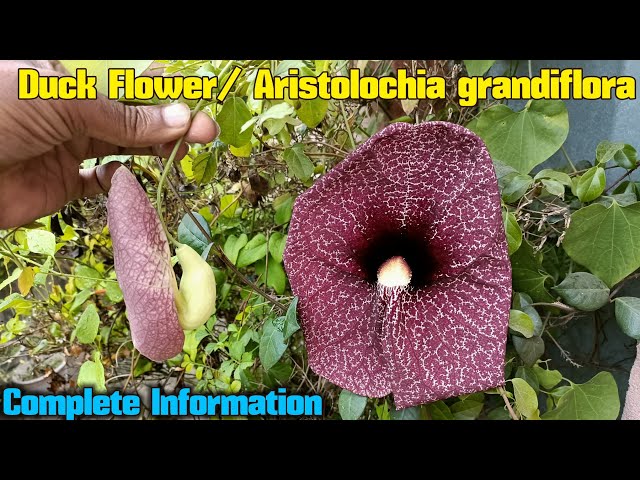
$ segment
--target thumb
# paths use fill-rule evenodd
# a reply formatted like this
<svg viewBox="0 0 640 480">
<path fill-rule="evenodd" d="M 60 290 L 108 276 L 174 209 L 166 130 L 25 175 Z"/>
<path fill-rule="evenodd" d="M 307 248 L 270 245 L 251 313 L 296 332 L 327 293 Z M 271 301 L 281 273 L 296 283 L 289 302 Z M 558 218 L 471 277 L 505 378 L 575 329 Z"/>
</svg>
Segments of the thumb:
<svg viewBox="0 0 640 480">
<path fill-rule="evenodd" d="M 92 101 L 81 100 L 74 114 L 78 115 L 85 134 L 92 137 L 118 146 L 129 147 L 143 147 L 170 142 L 177 139 L 187 132 L 190 122 L 191 113 L 189 107 L 182 103 L 152 106 L 130 106 L 102 97 Z"/>
</svg>

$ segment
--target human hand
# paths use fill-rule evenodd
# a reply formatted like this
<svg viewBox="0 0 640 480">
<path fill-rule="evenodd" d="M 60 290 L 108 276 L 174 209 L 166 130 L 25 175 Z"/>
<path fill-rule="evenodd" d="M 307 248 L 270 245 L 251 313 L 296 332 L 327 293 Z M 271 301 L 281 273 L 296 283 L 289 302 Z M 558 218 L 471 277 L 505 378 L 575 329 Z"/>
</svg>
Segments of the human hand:
<svg viewBox="0 0 640 480">
<path fill-rule="evenodd" d="M 95 100 L 18 100 L 18 68 L 36 68 L 42 76 L 65 75 L 65 71 L 57 62 L 41 61 L 0 61 L 0 230 L 21 225 L 58 210 L 71 200 L 107 192 L 114 172 L 122 164 L 114 162 L 88 169 L 79 169 L 82 161 L 89 158 L 125 154 L 169 156 L 176 140 L 186 133 L 185 142 L 209 143 L 220 132 L 217 125 L 206 113 L 200 112 L 190 122 L 190 109 L 184 104 L 132 107 L 101 96 Z M 187 152 L 187 145 L 182 145 L 177 158 L 182 158 Z"/>
</svg>

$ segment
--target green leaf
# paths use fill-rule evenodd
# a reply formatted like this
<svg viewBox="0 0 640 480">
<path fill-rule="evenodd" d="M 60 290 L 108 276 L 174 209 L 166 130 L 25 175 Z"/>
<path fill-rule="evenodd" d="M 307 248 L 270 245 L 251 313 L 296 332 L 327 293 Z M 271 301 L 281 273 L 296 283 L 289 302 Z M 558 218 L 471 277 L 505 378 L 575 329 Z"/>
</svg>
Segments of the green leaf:
<svg viewBox="0 0 640 480">
<path fill-rule="evenodd" d="M 100 319 L 95 304 L 90 303 L 85 309 L 79 320 L 75 330 L 78 341 L 84 344 L 89 344 L 94 341 L 98 333 L 100 323 Z"/>
<path fill-rule="evenodd" d="M 523 312 L 518 310 L 510 310 L 509 323 L 509 327 L 510 329 L 520 333 L 526 338 L 531 338 L 534 333 L 534 328 L 533 321 L 530 316 Z"/>
<path fill-rule="evenodd" d="M 329 101 L 321 98 L 317 98 L 309 100 L 300 99 L 300 106 L 297 111 L 297 116 L 307 127 L 312 128 L 316 127 L 324 118 L 328 109 Z"/>
<path fill-rule="evenodd" d="M 572 385 L 567 385 L 565 386 L 560 386 L 550 391 L 549 394 L 556 402 L 563 396 L 567 393 L 572 389 Z"/>
<path fill-rule="evenodd" d="M 183 350 L 189 357 L 192 361 L 196 358 L 198 351 L 198 346 L 202 340 L 203 336 L 198 333 L 206 327 L 202 326 L 195 330 L 184 331 L 185 337 L 183 346 Z"/>
<path fill-rule="evenodd" d="M 73 297 L 73 301 L 69 309 L 71 314 L 76 313 L 82 306 L 94 293 L 94 288 L 88 288 L 79 292 Z"/>
<path fill-rule="evenodd" d="M 108 70 L 114 68 L 133 68 L 135 71 L 135 76 L 139 76 L 152 64 L 153 60 L 63 60 L 61 63 L 69 73 L 75 76 L 77 68 L 86 68 L 88 76 L 93 76 L 97 77 L 96 87 L 99 92 L 104 95 L 109 95 L 108 84 L 109 75 Z"/>
<path fill-rule="evenodd" d="M 220 127 L 220 132 L 219 139 L 223 142 L 238 148 L 243 146 L 251 141 L 252 133 L 252 129 L 241 130 L 244 124 L 251 119 L 251 112 L 242 98 L 234 96 L 227 98 L 224 102 L 223 106 L 215 119 Z"/>
<path fill-rule="evenodd" d="M 542 257 L 539 252 L 534 255 L 532 247 L 525 239 L 518 250 L 511 257 L 513 290 L 526 293 L 536 302 L 553 302 L 555 299 L 548 293 L 546 285 L 553 278 L 543 270 L 541 264 Z"/>
<path fill-rule="evenodd" d="M 259 355 L 261 363 L 265 370 L 268 370 L 278 362 L 284 353 L 287 347 L 283 334 L 275 325 L 273 319 L 268 319 L 265 323 L 259 345 Z"/>
<path fill-rule="evenodd" d="M 281 386 L 286 385 L 290 378 L 293 372 L 293 367 L 289 364 L 283 362 L 277 364 L 273 367 L 267 372 L 267 377 L 273 384 L 272 389 L 276 386 Z"/>
<path fill-rule="evenodd" d="M 178 227 L 178 242 L 191 246 L 198 254 L 202 254 L 205 248 L 209 245 L 210 241 L 198 227 L 189 214 L 185 214 L 182 219 Z M 211 231 L 208 223 L 202 215 L 196 212 L 192 212 L 192 213 L 209 237 L 211 236 Z"/>
<path fill-rule="evenodd" d="M 137 361 L 134 368 L 133 374 L 134 378 L 140 377 L 142 375 L 152 370 L 153 368 L 153 362 L 149 360 L 142 356 L 140 356 Z"/>
<path fill-rule="evenodd" d="M 583 208 L 572 214 L 570 226 L 567 231 L 563 244 L 565 250 L 572 259 L 585 267 L 604 282 L 607 286 L 611 287 L 640 267 L 640 249 L 636 246 L 640 245 L 640 202 L 622 208 L 615 201 L 608 207 L 598 204 L 593 204 Z"/>
<path fill-rule="evenodd" d="M 220 207 L 221 215 L 226 218 L 232 218 L 235 216 L 238 205 L 238 198 L 234 195 L 229 194 L 221 197 L 220 202 Z"/>
<path fill-rule="evenodd" d="M 395 408 L 390 411 L 390 416 L 391 420 L 421 420 L 421 412 L 420 407 L 415 406 L 413 407 L 405 408 L 400 410 L 396 410 Z"/>
<path fill-rule="evenodd" d="M 513 378 L 511 381 L 513 386 L 517 411 L 527 419 L 539 416 L 537 395 L 533 388 L 524 380 L 520 378 Z"/>
<path fill-rule="evenodd" d="M 268 251 L 267 240 L 265 236 L 261 233 L 259 233 L 252 238 L 240 251 L 238 256 L 237 263 L 237 267 L 244 267 L 252 264 L 265 257 Z"/>
<path fill-rule="evenodd" d="M 609 301 L 610 290 L 604 282 L 592 274 L 585 272 L 576 272 L 568 274 L 560 284 L 553 288 L 567 304 L 580 310 L 585 311 L 595 311 L 607 304 Z"/>
<path fill-rule="evenodd" d="M 614 420 L 618 417 L 620 406 L 618 390 L 615 380 L 610 372 L 600 372 L 587 382 L 583 384 L 572 384 L 571 388 L 558 401 L 557 408 L 546 413 L 541 417 L 546 420 Z"/>
<path fill-rule="evenodd" d="M 363 413 L 369 398 L 358 395 L 347 390 L 343 389 L 340 394 L 338 404 L 340 414 L 343 420 L 357 420 Z"/>
<path fill-rule="evenodd" d="M 595 200 L 595 203 L 599 203 L 608 208 L 615 201 L 619 206 L 624 207 L 636 203 L 638 199 L 635 192 L 631 191 L 618 194 L 604 195 Z"/>
<path fill-rule="evenodd" d="M 516 351 L 526 366 L 533 366 L 540 357 L 544 354 L 545 346 L 544 342 L 538 335 L 530 338 L 525 338 L 516 336 L 512 336 L 512 341 L 516 350 Z"/>
<path fill-rule="evenodd" d="M 532 367 L 520 366 L 517 369 L 515 377 L 519 378 L 527 382 L 536 393 L 540 390 L 540 387 L 538 379 Z"/>
<path fill-rule="evenodd" d="M 596 148 L 596 163 L 601 164 L 605 164 L 614 157 L 616 152 L 620 151 L 624 146 L 626 144 L 619 142 L 601 141 Z"/>
<path fill-rule="evenodd" d="M 298 298 L 296 295 L 293 299 L 288 308 L 285 318 L 283 333 L 284 335 L 284 339 L 286 340 L 291 337 L 294 333 L 300 329 L 297 319 L 297 310 Z"/>
<path fill-rule="evenodd" d="M 497 60 L 463 60 L 469 76 L 483 76 L 493 65 Z"/>
<path fill-rule="evenodd" d="M 102 278 L 102 274 L 95 269 L 87 265 L 77 264 L 74 271 L 75 275 L 82 277 L 89 277 L 87 278 L 75 278 L 75 283 L 78 289 L 84 290 L 87 289 L 94 289 Z M 91 280 L 91 278 L 95 278 L 95 281 Z"/>
<path fill-rule="evenodd" d="M 569 129 L 569 122 L 567 108 L 561 100 L 531 100 L 520 112 L 515 112 L 505 105 L 497 105 L 485 110 L 472 122 L 468 126 L 484 140 L 492 158 L 511 166 L 523 174 L 528 174 L 533 168 L 546 160 L 560 148 L 566 139 Z"/>
<path fill-rule="evenodd" d="M 596 148 L 596 162 L 599 164 L 604 164 L 613 159 L 620 167 L 628 169 L 634 168 L 637 163 L 637 154 L 636 150 L 633 146 L 619 142 L 602 141 Z"/>
<path fill-rule="evenodd" d="M 539 336 L 542 332 L 543 323 L 537 311 L 534 307 L 530 306 L 533 302 L 531 298 L 526 294 L 519 292 L 515 292 L 513 295 L 513 308 L 521 311 L 527 314 L 531 319 L 533 323 L 533 329 L 534 335 Z"/>
<path fill-rule="evenodd" d="M 294 176 L 303 181 L 309 180 L 314 172 L 314 165 L 306 155 L 304 152 L 304 144 L 295 144 L 294 146 L 285 150 L 283 156 L 290 173 Z"/>
<path fill-rule="evenodd" d="M 428 413 L 433 420 L 454 420 L 454 417 L 450 410 L 449 406 L 442 401 L 437 401 L 426 405 Z"/>
<path fill-rule="evenodd" d="M 615 299 L 615 312 L 616 320 L 621 330 L 627 335 L 637 340 L 640 340 L 640 298 L 634 297 L 619 297 Z"/>
<path fill-rule="evenodd" d="M 275 136 L 282 132 L 287 122 L 285 119 L 269 119 L 264 122 L 264 126 L 266 127 L 268 131 L 270 136 Z"/>
<path fill-rule="evenodd" d="M 499 186 L 502 198 L 507 203 L 514 203 L 524 195 L 534 182 L 534 180 L 529 175 L 525 175 L 515 172 L 508 174 L 499 179 Z"/>
<path fill-rule="evenodd" d="M 90 360 L 85 361 L 81 366 L 78 374 L 77 385 L 81 388 L 93 388 L 94 393 L 102 393 L 106 392 L 106 386 L 105 381 L 104 368 L 99 359 L 99 355 L 94 355 L 94 361 Z"/>
<path fill-rule="evenodd" d="M 55 235 L 48 231 L 31 229 L 26 231 L 27 246 L 32 253 L 42 254 L 51 256 L 55 255 L 56 244 Z"/>
<path fill-rule="evenodd" d="M 223 248 L 225 254 L 230 260 L 234 264 L 236 264 L 239 252 L 248 242 L 248 238 L 246 234 L 242 233 L 238 238 L 234 235 L 230 235 L 227 239 Z"/>
<path fill-rule="evenodd" d="M 465 400 L 459 401 L 451 405 L 450 409 L 454 419 L 459 420 L 475 420 L 479 415 L 482 410 L 484 403 L 479 401 L 467 399 Z"/>
<path fill-rule="evenodd" d="M 282 225 L 286 223 L 291 219 L 293 207 L 294 199 L 288 192 L 274 199 L 273 203 L 273 207 L 275 211 L 275 217 L 274 217 L 276 225 Z"/>
<path fill-rule="evenodd" d="M 549 179 L 554 180 L 567 187 L 571 187 L 572 185 L 571 177 L 566 173 L 551 169 L 543 169 L 535 175 L 534 180 L 538 180 Z"/>
<path fill-rule="evenodd" d="M 268 120 L 282 120 L 294 113 L 294 108 L 286 102 L 282 102 L 272 106 L 267 110 L 256 117 L 254 116 L 256 125 L 262 125 L 262 123 Z M 247 124 L 243 126 L 243 130 L 249 127 L 254 119 L 251 121 L 247 122 Z"/>
<path fill-rule="evenodd" d="M 269 242 L 268 246 L 269 252 L 276 261 L 280 263 L 283 261 L 283 257 L 284 251 L 286 244 L 287 236 L 279 232 L 273 232 L 269 238 Z"/>
<path fill-rule="evenodd" d="M 105 282 L 105 288 L 106 294 L 110 301 L 114 303 L 118 303 L 123 301 L 123 294 L 118 284 L 114 282 Z"/>
<path fill-rule="evenodd" d="M 198 185 L 209 183 L 214 179 L 217 172 L 217 163 L 216 158 L 213 152 L 207 151 L 199 154 L 192 162 L 192 170 L 194 179 Z"/>
<path fill-rule="evenodd" d="M 487 412 L 487 420 L 511 420 L 511 417 L 505 406 L 499 406 Z"/>
<path fill-rule="evenodd" d="M 582 202 L 589 202 L 599 197 L 604 191 L 606 183 L 606 177 L 604 169 L 600 167 L 593 167 L 588 170 L 579 178 L 575 188 L 575 193 Z"/>
<path fill-rule="evenodd" d="M 538 365 L 534 365 L 532 368 L 542 388 L 546 390 L 550 390 L 556 386 L 562 379 L 562 374 L 557 370 L 550 370 L 543 368 Z"/>
<path fill-rule="evenodd" d="M 273 288 L 277 294 L 281 295 L 284 293 L 286 286 L 286 274 L 281 263 L 275 261 L 272 256 L 268 255 L 268 263 L 264 260 L 255 264 L 255 273 L 260 276 L 260 281 L 265 283 Z"/>
<path fill-rule="evenodd" d="M 16 268 L 8 278 L 3 281 L 0 285 L 0 291 L 4 289 L 7 286 L 19 278 L 22 273 L 23 268 Z"/>
<path fill-rule="evenodd" d="M 546 179 L 542 179 L 541 182 L 547 191 L 549 193 L 556 196 L 560 197 L 564 197 L 565 190 L 564 185 L 559 182 L 555 180 Z"/>
<path fill-rule="evenodd" d="M 513 254 L 520 246 L 522 242 L 522 232 L 519 226 L 514 214 L 510 212 L 503 212 L 503 220 L 508 246 L 508 251 L 509 255 Z"/>
<path fill-rule="evenodd" d="M 614 161 L 621 167 L 627 169 L 631 169 L 637 167 L 637 152 L 635 148 L 630 145 L 626 144 L 622 149 L 615 153 L 614 157 Z"/>
<path fill-rule="evenodd" d="M 31 303 L 26 300 L 18 293 L 13 293 L 3 299 L 0 303 L 0 312 L 8 309 L 9 308 L 13 308 L 20 304 L 24 302 L 28 305 Z"/>
</svg>

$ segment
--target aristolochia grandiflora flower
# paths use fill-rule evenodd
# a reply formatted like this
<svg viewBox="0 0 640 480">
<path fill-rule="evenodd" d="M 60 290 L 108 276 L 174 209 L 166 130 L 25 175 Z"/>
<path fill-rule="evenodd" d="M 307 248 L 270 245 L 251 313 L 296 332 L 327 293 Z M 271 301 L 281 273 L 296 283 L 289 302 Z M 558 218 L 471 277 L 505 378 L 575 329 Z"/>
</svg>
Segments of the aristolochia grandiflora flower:
<svg viewBox="0 0 640 480">
<path fill-rule="evenodd" d="M 157 362 L 173 357 L 182 351 L 185 336 L 179 323 L 175 299 L 177 284 L 171 261 L 171 255 L 167 239 L 155 209 L 151 204 L 146 193 L 128 169 L 121 167 L 114 174 L 107 204 L 108 212 L 108 220 L 113 246 L 115 270 L 124 297 L 134 345 L 143 355 Z"/>
<path fill-rule="evenodd" d="M 401 408 L 498 386 L 504 383 L 503 369 L 511 292 L 511 271 L 501 214 L 500 196 L 491 160 L 481 139 L 464 127 L 444 122 L 430 122 L 417 125 L 394 123 L 375 135 L 306 191 L 295 202 L 284 259 L 293 292 L 299 299 L 298 309 L 306 341 L 310 366 L 315 372 L 346 389 L 372 398 L 393 393 L 396 406 Z"/>
<path fill-rule="evenodd" d="M 115 268 L 126 306 L 134 346 L 145 356 L 156 361 L 162 361 L 173 357 L 182 351 L 185 337 L 183 331 L 196 329 L 205 323 L 215 311 L 216 289 L 214 273 L 206 261 L 188 245 L 177 244 L 176 254 L 183 270 L 179 289 L 173 269 L 168 241 L 155 208 L 151 204 L 146 193 L 127 168 L 118 168 L 112 178 L 112 184 L 107 204 L 109 225 L 113 244 Z"/>
</svg>

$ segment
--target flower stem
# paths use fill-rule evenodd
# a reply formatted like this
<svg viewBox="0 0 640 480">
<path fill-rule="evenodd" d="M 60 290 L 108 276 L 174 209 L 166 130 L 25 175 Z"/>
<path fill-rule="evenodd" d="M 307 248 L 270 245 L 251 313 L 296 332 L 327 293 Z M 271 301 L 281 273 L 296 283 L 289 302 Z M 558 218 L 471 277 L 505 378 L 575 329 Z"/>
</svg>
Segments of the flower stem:
<svg viewBox="0 0 640 480">
<path fill-rule="evenodd" d="M 561 150 L 565 157 L 567 161 L 571 167 L 574 173 L 577 173 L 578 171 L 573 163 L 570 158 L 563 144 L 561 147 Z"/>
<path fill-rule="evenodd" d="M 339 102 L 340 106 L 342 115 L 345 123 L 345 127 L 347 131 L 353 150 L 354 149 L 356 148 L 356 145 L 354 137 L 348 122 L 348 118 L 344 107 L 344 103 L 341 101 Z"/>
<path fill-rule="evenodd" d="M 519 418 L 515 413 L 512 407 L 503 387 L 499 386 L 497 388 L 499 392 L 502 397 L 512 419 L 515 420 L 519 420 Z"/>
<path fill-rule="evenodd" d="M 156 204 L 156 209 L 161 223 L 167 239 L 177 247 L 181 245 L 169 232 L 163 217 L 162 208 L 162 196 L 163 188 L 169 172 L 172 167 L 178 151 L 184 140 L 184 135 L 179 138 L 175 145 L 171 154 L 166 163 L 157 187 Z M 192 120 L 201 108 L 204 101 L 204 97 L 198 103 L 191 113 L 191 118 Z"/>
</svg>

